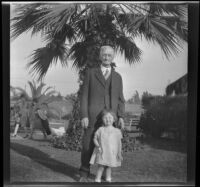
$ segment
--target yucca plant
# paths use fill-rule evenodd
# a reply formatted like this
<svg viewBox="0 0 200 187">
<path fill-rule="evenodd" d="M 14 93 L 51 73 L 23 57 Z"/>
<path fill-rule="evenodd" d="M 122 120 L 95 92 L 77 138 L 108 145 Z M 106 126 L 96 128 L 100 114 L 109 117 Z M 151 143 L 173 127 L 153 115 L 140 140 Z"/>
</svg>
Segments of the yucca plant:
<svg viewBox="0 0 200 187">
<path fill-rule="evenodd" d="M 59 93 L 51 88 L 53 87 L 47 86 L 49 87 L 44 87 L 47 85 L 42 82 L 41 81 L 38 85 L 34 80 L 32 81 L 28 81 L 29 86 L 31 91 L 31 95 L 28 94 L 26 90 L 20 87 L 16 87 L 10 86 L 10 92 L 11 90 L 13 97 L 12 95 L 11 100 L 16 100 L 16 101 L 23 97 L 24 98 L 24 102 L 23 106 L 26 107 L 26 104 L 31 102 L 35 100 L 37 100 L 37 102 L 38 106 L 43 103 L 45 103 L 49 104 L 55 101 L 54 97 L 50 97 L 54 94 Z M 49 107 L 49 113 L 52 114 L 54 113 L 54 116 L 57 114 L 53 111 L 56 111 L 58 114 L 59 112 L 59 108 Z M 59 114 L 57 117 L 59 118 Z"/>
<path fill-rule="evenodd" d="M 15 94 L 13 94 L 14 98 L 18 99 L 22 96 L 28 101 L 34 101 L 32 100 L 37 99 L 39 105 L 40 104 L 44 102 L 49 103 L 47 102 L 52 102 L 51 99 L 53 99 L 49 96 L 51 96 L 56 93 L 58 93 L 54 90 L 52 90 L 52 87 L 48 87 L 43 90 L 46 84 L 45 84 L 42 82 L 41 81 L 38 85 L 34 80 L 32 81 L 28 81 L 28 83 L 30 87 L 31 92 L 31 96 L 28 94 L 26 90 L 20 87 L 16 87 L 10 86 L 10 91 Z M 15 92 L 17 91 L 18 93 Z"/>
</svg>

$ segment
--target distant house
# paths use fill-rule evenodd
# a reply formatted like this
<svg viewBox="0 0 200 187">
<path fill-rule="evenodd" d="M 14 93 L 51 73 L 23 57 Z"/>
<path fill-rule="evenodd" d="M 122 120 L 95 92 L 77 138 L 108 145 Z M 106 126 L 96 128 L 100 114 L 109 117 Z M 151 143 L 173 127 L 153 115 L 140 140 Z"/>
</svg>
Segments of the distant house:
<svg viewBox="0 0 200 187">
<path fill-rule="evenodd" d="M 169 95 L 167 96 L 175 94 L 176 95 L 183 95 L 188 93 L 188 75 L 186 74 L 180 78 L 167 86 L 166 89 L 166 95 Z"/>
</svg>

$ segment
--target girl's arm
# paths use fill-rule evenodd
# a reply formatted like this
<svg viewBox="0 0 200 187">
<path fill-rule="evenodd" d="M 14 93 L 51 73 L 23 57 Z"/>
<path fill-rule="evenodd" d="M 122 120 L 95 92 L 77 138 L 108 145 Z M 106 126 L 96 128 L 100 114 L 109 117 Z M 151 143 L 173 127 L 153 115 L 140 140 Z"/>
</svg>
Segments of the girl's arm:
<svg viewBox="0 0 200 187">
<path fill-rule="evenodd" d="M 118 141 L 118 153 L 117 157 L 121 162 L 123 160 L 122 155 L 122 141 L 121 143 L 122 135 L 120 130 L 120 135 L 118 139 L 119 143 Z"/>
<path fill-rule="evenodd" d="M 93 141 L 95 145 L 98 150 L 99 153 L 102 153 L 102 150 L 99 143 L 98 139 L 100 131 L 98 130 L 97 130 L 94 136 L 94 137 Z"/>
<path fill-rule="evenodd" d="M 94 139 L 93 140 L 96 147 L 100 147 L 98 140 L 98 132 L 97 130 L 94 136 Z"/>
</svg>

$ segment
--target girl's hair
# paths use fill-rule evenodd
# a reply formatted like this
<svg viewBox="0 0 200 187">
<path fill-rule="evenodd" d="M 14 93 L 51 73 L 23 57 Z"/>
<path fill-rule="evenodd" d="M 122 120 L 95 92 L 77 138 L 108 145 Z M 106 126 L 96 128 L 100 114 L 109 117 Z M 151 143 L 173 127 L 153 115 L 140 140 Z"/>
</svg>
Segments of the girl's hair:
<svg viewBox="0 0 200 187">
<path fill-rule="evenodd" d="M 108 114 L 108 113 L 112 115 L 114 119 L 114 123 L 115 122 L 117 121 L 117 117 L 115 113 L 116 112 L 112 112 L 114 111 L 108 109 L 104 109 L 101 114 L 101 116 L 102 120 L 104 116 Z"/>
</svg>

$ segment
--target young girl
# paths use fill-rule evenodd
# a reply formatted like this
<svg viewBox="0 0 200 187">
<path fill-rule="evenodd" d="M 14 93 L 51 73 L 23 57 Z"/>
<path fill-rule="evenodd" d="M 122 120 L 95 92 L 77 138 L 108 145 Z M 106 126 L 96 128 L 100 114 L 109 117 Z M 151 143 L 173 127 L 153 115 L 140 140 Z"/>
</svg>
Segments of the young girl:
<svg viewBox="0 0 200 187">
<path fill-rule="evenodd" d="M 102 172 L 103 174 L 104 168 L 105 170 L 106 176 L 106 180 L 107 182 L 111 182 L 111 168 L 113 167 L 117 167 L 121 166 L 122 156 L 122 146 L 121 142 L 122 136 L 120 129 L 114 127 L 113 125 L 116 120 L 116 115 L 110 110 L 104 110 L 102 113 L 102 119 L 104 126 L 101 127 L 95 132 L 94 139 L 95 148 L 93 153 L 91 157 L 90 164 L 98 164 L 98 168 L 95 180 L 95 182 L 101 182 Z"/>
</svg>

